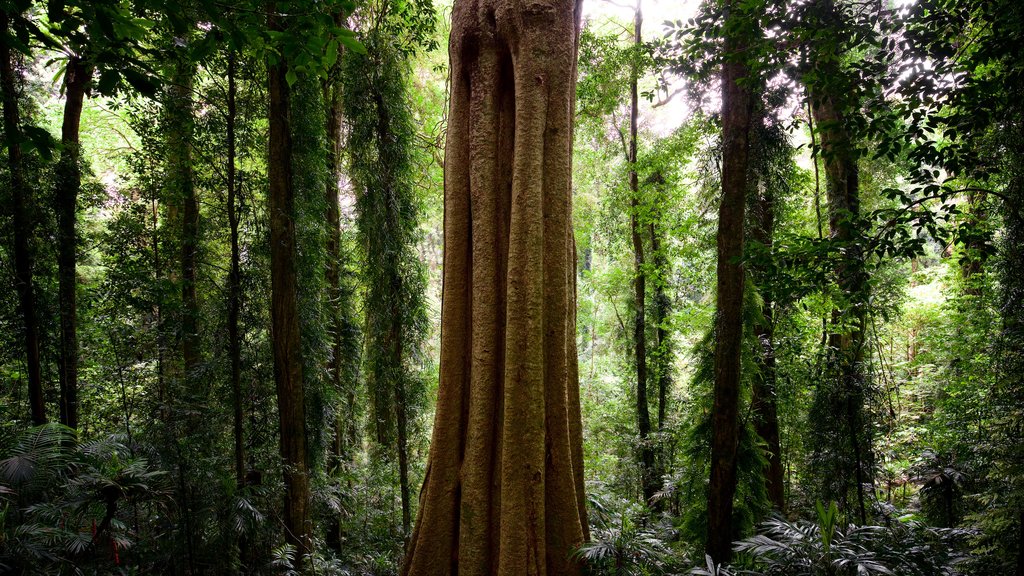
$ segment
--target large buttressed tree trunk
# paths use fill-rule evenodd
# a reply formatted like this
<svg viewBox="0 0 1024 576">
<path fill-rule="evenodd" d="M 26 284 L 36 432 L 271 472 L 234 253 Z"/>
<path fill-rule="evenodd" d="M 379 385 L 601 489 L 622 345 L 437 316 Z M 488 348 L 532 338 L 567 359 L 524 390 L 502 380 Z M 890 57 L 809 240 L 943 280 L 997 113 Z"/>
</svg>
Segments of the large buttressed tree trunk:
<svg viewBox="0 0 1024 576">
<path fill-rule="evenodd" d="M 571 147 L 579 5 L 573 0 L 459 0 L 454 5 L 450 47 L 452 90 L 445 164 L 445 235 L 440 388 L 430 457 L 417 521 L 402 574 L 420 576 L 440 574 L 562 575 L 580 573 L 570 553 L 586 539 L 582 465 L 582 445 L 575 340 L 575 254 L 571 223 Z"/>
</svg>

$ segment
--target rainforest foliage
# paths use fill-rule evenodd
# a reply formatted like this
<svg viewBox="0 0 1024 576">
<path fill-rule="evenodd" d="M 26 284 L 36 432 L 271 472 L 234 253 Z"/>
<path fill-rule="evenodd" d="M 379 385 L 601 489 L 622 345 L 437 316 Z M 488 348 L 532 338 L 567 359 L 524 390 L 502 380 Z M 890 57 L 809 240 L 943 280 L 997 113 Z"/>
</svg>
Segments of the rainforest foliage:
<svg viewBox="0 0 1024 576">
<path fill-rule="evenodd" d="M 449 564 L 406 560 L 406 550 L 433 543 L 430 484 L 508 467 L 461 461 L 439 473 L 446 451 L 497 462 L 530 440 L 486 428 L 552 406 L 550 365 L 564 371 L 567 423 L 546 418 L 540 445 L 586 487 L 564 490 L 585 540 L 536 571 L 599 574 L 1024 575 L 1024 63 L 1024 6 L 1016 0 L 634 0 L 551 0 L 548 13 L 524 0 L 236 0 L 1 0 L 0 5 L 0 520 L 0 574 L 431 574 Z M 472 389 L 502 392 L 481 409 L 478 391 L 445 395 L 446 382 L 493 359 L 495 376 Z M 447 540 L 511 551 L 509 529 L 469 535 L 454 530 Z M 541 249 L 515 235 L 554 230 L 569 213 L 576 250 L 539 235 Z M 552 13 L 580 16 L 575 70 L 557 63 L 572 34 Z M 571 197 L 531 204 L 524 194 L 570 188 L 558 175 L 571 156 Z M 526 407 L 513 397 L 532 369 L 546 388 Z M 488 449 L 475 452 L 434 429 L 449 421 Z M 515 307 L 515 294 L 535 286 L 554 300 Z M 516 517 L 491 493 L 488 526 Z M 484 300 L 441 314 L 461 289 Z M 548 502 L 547 526 L 561 526 L 566 507 Z M 496 471 L 485 486 L 519 495 Z M 513 325 L 544 341 L 514 340 Z M 451 352 L 465 330 L 474 347 Z M 481 189 L 509 194 L 493 204 Z"/>
</svg>

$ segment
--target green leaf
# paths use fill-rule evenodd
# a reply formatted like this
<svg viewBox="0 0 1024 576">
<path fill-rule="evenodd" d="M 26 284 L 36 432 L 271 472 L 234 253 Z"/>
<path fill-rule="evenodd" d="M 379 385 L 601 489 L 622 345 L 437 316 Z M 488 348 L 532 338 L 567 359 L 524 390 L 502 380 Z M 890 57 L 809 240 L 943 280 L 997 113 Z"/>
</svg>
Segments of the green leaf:
<svg viewBox="0 0 1024 576">
<path fill-rule="evenodd" d="M 344 47 L 358 54 L 364 55 L 367 54 L 367 50 L 363 44 L 353 37 L 349 36 L 340 36 L 339 40 Z"/>
<path fill-rule="evenodd" d="M 324 57 L 324 64 L 326 68 L 334 67 L 338 59 L 338 51 L 339 45 L 337 39 L 332 39 L 327 45 Z"/>
<path fill-rule="evenodd" d="M 297 80 L 297 76 L 294 70 L 288 69 L 286 73 L 285 77 L 289 87 L 293 86 Z"/>
</svg>

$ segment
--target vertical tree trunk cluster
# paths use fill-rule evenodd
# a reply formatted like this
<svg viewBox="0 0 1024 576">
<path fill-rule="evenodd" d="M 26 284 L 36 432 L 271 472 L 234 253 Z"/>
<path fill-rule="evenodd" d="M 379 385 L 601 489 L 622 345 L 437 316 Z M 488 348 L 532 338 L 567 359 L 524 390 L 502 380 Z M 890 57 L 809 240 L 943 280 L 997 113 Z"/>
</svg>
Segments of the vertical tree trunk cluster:
<svg viewBox="0 0 1024 576">
<path fill-rule="evenodd" d="M 579 5 L 571 0 L 458 0 L 454 7 L 450 44 L 452 88 L 445 164 L 445 225 L 440 386 L 432 444 L 418 517 L 401 574 L 419 576 L 448 574 L 551 575 L 578 574 L 580 569 L 570 554 L 587 536 L 582 477 L 582 445 L 575 343 L 575 254 L 571 223 L 571 152 Z"/>
<path fill-rule="evenodd" d="M 710 483 L 708 497 L 707 554 L 718 563 L 730 561 L 732 551 L 731 546 L 735 533 L 731 522 L 737 481 L 737 465 L 736 456 L 739 438 L 739 400 L 741 384 L 741 350 L 743 342 L 743 298 L 745 275 L 742 261 L 744 246 L 744 220 L 752 99 L 750 91 L 750 70 L 745 61 L 747 41 L 743 36 L 750 24 L 743 21 L 750 16 L 739 11 L 739 2 L 729 1 L 726 6 L 724 62 L 722 66 L 722 189 L 717 237 L 717 305 L 715 327 L 714 373 Z"/>
</svg>

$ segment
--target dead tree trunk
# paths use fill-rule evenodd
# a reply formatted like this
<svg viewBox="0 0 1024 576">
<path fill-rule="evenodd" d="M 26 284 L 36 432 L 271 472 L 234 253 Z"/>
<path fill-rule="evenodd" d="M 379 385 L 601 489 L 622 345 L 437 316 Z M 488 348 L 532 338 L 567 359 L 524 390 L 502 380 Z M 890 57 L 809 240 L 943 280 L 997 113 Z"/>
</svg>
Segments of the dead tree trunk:
<svg viewBox="0 0 1024 576">
<path fill-rule="evenodd" d="M 431 450 L 417 522 L 401 574 L 416 576 L 448 574 L 522 576 L 579 574 L 580 567 L 569 555 L 586 537 L 582 468 L 582 441 L 575 345 L 575 255 L 571 223 L 571 149 L 579 7 L 573 0 L 456 0 L 450 42 L 452 85 L 445 172 L 445 235 L 440 388 Z"/>
</svg>

